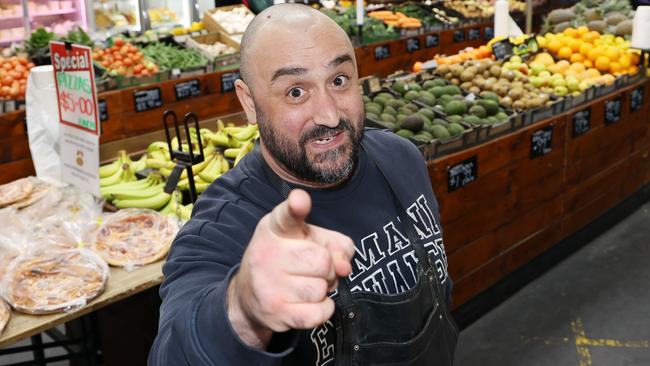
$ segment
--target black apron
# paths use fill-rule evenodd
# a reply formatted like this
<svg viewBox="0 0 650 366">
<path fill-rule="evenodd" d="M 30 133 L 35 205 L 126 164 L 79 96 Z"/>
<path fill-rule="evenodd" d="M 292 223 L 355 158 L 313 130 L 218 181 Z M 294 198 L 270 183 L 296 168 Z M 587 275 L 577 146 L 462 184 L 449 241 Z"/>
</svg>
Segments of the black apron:
<svg viewBox="0 0 650 366">
<path fill-rule="evenodd" d="M 390 186 L 393 200 L 403 227 L 418 259 L 418 279 L 416 285 L 408 291 L 393 295 L 363 292 L 351 293 L 347 278 L 341 279 L 337 290 L 336 309 L 332 321 L 336 330 L 336 348 L 335 365 L 340 366 L 452 366 L 458 335 L 458 329 L 451 315 L 443 295 L 443 290 L 438 278 L 437 271 L 425 249 L 424 244 L 415 231 L 411 218 L 405 214 L 405 206 L 398 196 L 383 164 L 372 156 L 368 149 L 364 149 L 370 159 L 378 168 Z M 291 188 L 266 166 L 257 143 L 254 152 L 258 154 L 264 165 L 270 182 L 285 199 Z"/>
</svg>

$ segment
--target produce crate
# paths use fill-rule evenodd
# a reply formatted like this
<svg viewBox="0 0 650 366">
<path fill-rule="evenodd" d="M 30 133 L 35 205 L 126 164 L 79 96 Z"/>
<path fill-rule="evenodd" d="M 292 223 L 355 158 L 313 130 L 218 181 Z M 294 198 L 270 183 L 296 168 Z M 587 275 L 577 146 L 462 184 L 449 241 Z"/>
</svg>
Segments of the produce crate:
<svg viewBox="0 0 650 366">
<path fill-rule="evenodd" d="M 382 129 L 386 129 L 390 130 L 390 128 L 385 125 L 380 121 L 366 117 L 364 124 L 369 127 L 372 127 Z M 424 157 L 425 155 L 427 142 L 425 142 L 410 138 L 406 138 L 408 140 L 414 144 L 422 154 Z"/>
<path fill-rule="evenodd" d="M 555 115 L 563 113 L 565 107 L 564 103 L 564 99 L 560 99 L 553 102 L 552 104 L 543 106 L 529 111 L 531 113 L 526 115 L 528 119 L 530 119 L 524 123 L 526 125 L 531 124 L 550 118 Z"/>
<path fill-rule="evenodd" d="M 209 34 L 192 37 L 187 40 L 186 47 L 195 49 L 200 53 L 205 56 L 208 60 L 214 64 L 214 69 L 219 70 L 227 68 L 234 65 L 238 67 L 240 60 L 239 49 L 240 51 L 240 45 L 224 34 L 219 32 L 214 32 Z M 217 42 L 219 42 L 234 48 L 237 52 L 228 54 L 218 55 L 213 54 L 201 48 L 199 44 L 206 44 L 211 45 Z"/>
<path fill-rule="evenodd" d="M 576 96 L 569 96 L 565 97 L 565 103 L 564 110 L 567 111 L 577 107 L 591 100 L 595 97 L 595 92 L 596 88 L 592 86 L 580 94 Z"/>
<path fill-rule="evenodd" d="M 220 32 L 228 35 L 243 34 L 241 33 L 231 33 L 227 31 L 215 20 L 212 14 L 220 10 L 223 11 L 228 11 L 237 8 L 243 8 L 248 14 L 254 15 L 248 8 L 241 4 L 239 5 L 231 5 L 219 7 L 205 11 L 202 19 L 205 29 L 214 32 Z"/>
</svg>

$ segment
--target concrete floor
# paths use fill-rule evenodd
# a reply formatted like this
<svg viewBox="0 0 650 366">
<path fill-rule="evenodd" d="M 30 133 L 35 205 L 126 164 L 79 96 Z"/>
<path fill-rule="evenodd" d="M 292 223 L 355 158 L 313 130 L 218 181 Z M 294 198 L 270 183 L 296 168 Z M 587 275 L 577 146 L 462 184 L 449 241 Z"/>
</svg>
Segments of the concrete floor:
<svg viewBox="0 0 650 366">
<path fill-rule="evenodd" d="M 646 203 L 630 215 L 514 295 L 464 330 L 459 341 L 455 365 L 464 366 L 650 366 L 650 203 Z"/>
</svg>

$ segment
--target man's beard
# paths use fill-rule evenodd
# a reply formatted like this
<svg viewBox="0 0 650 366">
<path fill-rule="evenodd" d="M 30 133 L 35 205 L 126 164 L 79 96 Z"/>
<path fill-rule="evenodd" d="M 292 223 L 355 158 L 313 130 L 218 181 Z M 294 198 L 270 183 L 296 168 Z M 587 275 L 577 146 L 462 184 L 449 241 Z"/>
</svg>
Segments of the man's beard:
<svg viewBox="0 0 650 366">
<path fill-rule="evenodd" d="M 297 142 L 287 138 L 273 128 L 263 112 L 256 105 L 256 111 L 261 138 L 265 146 L 274 158 L 283 165 L 291 173 L 303 181 L 329 185 L 342 182 L 350 177 L 354 170 L 357 159 L 359 142 L 363 134 L 363 125 L 359 123 L 355 124 L 347 119 L 341 118 L 338 125 L 333 128 L 322 125 L 318 125 L 303 134 Z M 351 142 L 341 144 L 335 148 L 322 153 L 317 154 L 310 159 L 307 154 L 306 145 L 315 139 L 324 139 L 344 132 L 348 133 Z M 328 162 L 334 162 L 336 166 L 328 166 Z"/>
</svg>

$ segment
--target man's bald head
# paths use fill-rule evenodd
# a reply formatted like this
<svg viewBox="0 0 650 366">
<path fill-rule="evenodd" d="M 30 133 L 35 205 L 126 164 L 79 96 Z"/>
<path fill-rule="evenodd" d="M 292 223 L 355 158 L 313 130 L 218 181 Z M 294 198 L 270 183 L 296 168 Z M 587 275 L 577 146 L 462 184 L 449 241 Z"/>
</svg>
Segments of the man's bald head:
<svg viewBox="0 0 650 366">
<path fill-rule="evenodd" d="M 346 37 L 352 50 L 352 45 L 347 35 L 340 26 L 326 15 L 321 12 L 306 5 L 289 3 L 285 3 L 272 6 L 259 13 L 249 24 L 242 38 L 240 48 L 240 72 L 243 79 L 250 89 L 252 80 L 251 74 L 252 64 L 256 60 L 261 61 L 260 55 L 255 52 L 259 45 L 258 39 L 262 31 L 272 35 L 275 29 L 289 29 L 298 33 L 304 33 L 310 28 L 317 26 L 323 26 L 327 27 L 329 32 L 338 32 Z M 281 51 L 283 44 L 274 45 L 276 50 Z"/>
</svg>

